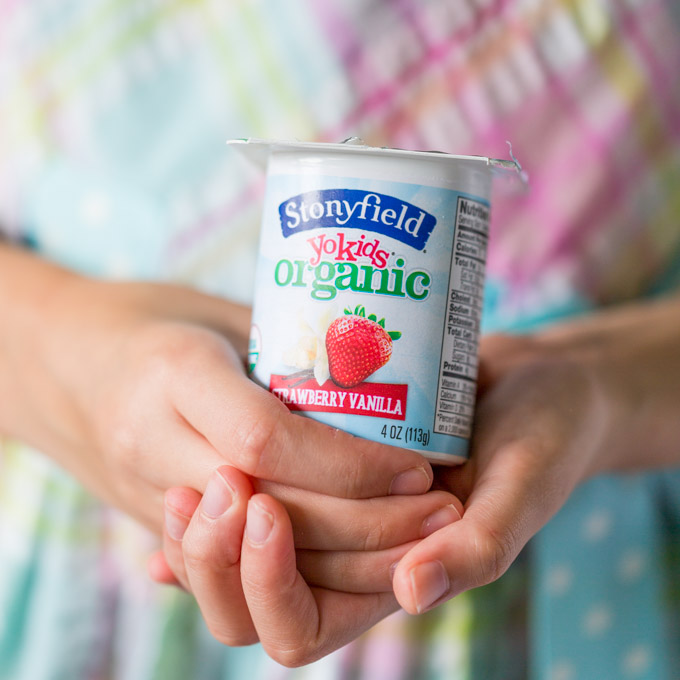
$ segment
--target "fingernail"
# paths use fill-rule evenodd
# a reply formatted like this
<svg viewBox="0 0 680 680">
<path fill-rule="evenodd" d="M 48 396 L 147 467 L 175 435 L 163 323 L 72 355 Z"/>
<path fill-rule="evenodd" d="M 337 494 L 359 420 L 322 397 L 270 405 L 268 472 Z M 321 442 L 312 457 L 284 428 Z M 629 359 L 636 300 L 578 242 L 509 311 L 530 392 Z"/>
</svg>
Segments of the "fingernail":
<svg viewBox="0 0 680 680">
<path fill-rule="evenodd" d="M 439 509 L 427 517 L 423 522 L 421 529 L 421 537 L 423 538 L 428 536 L 440 529 L 452 523 L 461 519 L 461 515 L 454 505 L 450 504 Z"/>
<path fill-rule="evenodd" d="M 191 519 L 178 514 L 165 505 L 164 517 L 166 530 L 169 536 L 174 540 L 181 541 Z"/>
<path fill-rule="evenodd" d="M 411 569 L 410 576 L 412 593 L 417 612 L 422 613 L 448 592 L 450 587 L 449 579 L 442 563 L 438 561 L 433 561 L 421 564 Z"/>
<path fill-rule="evenodd" d="M 270 534 L 273 526 L 273 515 L 268 512 L 255 501 L 249 501 L 247 510 L 246 533 L 249 542 L 256 544 L 262 544 L 266 541 Z"/>
<path fill-rule="evenodd" d="M 388 493 L 398 495 L 408 495 L 424 493 L 429 489 L 431 481 L 424 467 L 418 467 L 407 470 L 396 475 L 392 481 Z"/>
<path fill-rule="evenodd" d="M 232 503 L 234 492 L 219 472 L 215 472 L 210 478 L 201 502 L 201 513 L 212 519 L 216 519 L 226 512 Z"/>
<path fill-rule="evenodd" d="M 390 566 L 389 571 L 390 581 L 392 581 L 394 577 L 394 575 L 399 564 L 399 560 L 395 562 Z"/>
</svg>

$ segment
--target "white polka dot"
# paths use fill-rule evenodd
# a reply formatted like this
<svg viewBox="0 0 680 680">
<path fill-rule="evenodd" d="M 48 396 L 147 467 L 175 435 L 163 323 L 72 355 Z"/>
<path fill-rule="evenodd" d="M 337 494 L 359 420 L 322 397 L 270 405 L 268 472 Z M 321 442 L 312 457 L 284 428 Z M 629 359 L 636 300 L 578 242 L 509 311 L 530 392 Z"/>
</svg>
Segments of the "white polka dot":
<svg viewBox="0 0 680 680">
<path fill-rule="evenodd" d="M 583 534 L 585 539 L 590 542 L 596 542 L 602 540 L 610 531 L 612 523 L 612 519 L 610 514 L 603 510 L 596 510 L 587 517 L 583 526 Z"/>
<path fill-rule="evenodd" d="M 554 596 L 562 596 L 568 592 L 573 582 L 573 574 L 571 569 L 567 566 L 562 564 L 563 565 L 556 565 L 550 569 L 547 578 L 547 585 L 550 594 Z"/>
<path fill-rule="evenodd" d="M 622 582 L 629 583 L 638 580 L 642 574 L 646 567 L 647 560 L 645 554 L 640 550 L 628 550 L 621 558 L 617 566 L 619 578 Z"/>
<path fill-rule="evenodd" d="M 648 669 L 651 661 L 651 654 L 647 645 L 639 644 L 632 647 L 624 656 L 622 662 L 622 667 L 623 671 L 627 677 L 635 677 L 640 675 Z"/>
<path fill-rule="evenodd" d="M 109 198 L 104 192 L 94 191 L 84 197 L 79 206 L 79 213 L 81 218 L 88 226 L 95 227 L 101 226 L 109 219 L 111 212 L 111 203 Z"/>
<path fill-rule="evenodd" d="M 583 631 L 590 637 L 596 637 L 601 635 L 607 631 L 611 626 L 612 622 L 612 614 L 610 608 L 603 604 L 598 604 L 588 610 L 583 620 Z"/>
<path fill-rule="evenodd" d="M 575 670 L 573 664 L 567 661 L 557 661 L 551 668 L 549 676 L 550 680 L 574 680 L 576 676 Z"/>
</svg>

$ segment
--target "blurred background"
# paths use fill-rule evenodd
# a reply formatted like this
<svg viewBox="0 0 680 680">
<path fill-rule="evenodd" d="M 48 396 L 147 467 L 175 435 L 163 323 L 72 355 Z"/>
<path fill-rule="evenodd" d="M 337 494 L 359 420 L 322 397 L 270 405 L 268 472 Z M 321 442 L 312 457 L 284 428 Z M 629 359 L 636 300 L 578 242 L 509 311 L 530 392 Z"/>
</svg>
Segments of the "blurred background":
<svg viewBox="0 0 680 680">
<path fill-rule="evenodd" d="M 498 191 L 494 201 L 483 330 L 523 331 L 552 320 L 680 286 L 680 5 L 674 0 L 231 0 L 0 0 L 0 227 L 5 234 L 78 271 L 113 279 L 137 278 L 181 282 L 245 302 L 250 301 L 264 179 L 226 147 L 226 139 L 253 137 L 335 142 L 357 134 L 369 144 L 508 158 L 508 139 L 531 181 L 528 193 Z M 584 492 L 535 543 L 531 565 L 524 558 L 500 582 L 418 619 L 393 619 L 301 677 L 339 677 L 338 667 L 357 678 L 453 677 L 508 680 L 527 676 L 565 680 L 599 677 L 665 679 L 664 669 L 678 668 L 655 606 L 674 582 L 669 566 L 646 572 L 658 536 L 644 490 L 623 492 L 636 519 L 597 506 L 597 493 Z M 0 480 L 0 612 L 0 677 L 15 680 L 54 677 L 187 678 L 242 677 L 264 667 L 263 678 L 284 677 L 284 670 L 266 665 L 254 648 L 230 655 L 212 645 L 191 602 L 182 593 L 167 593 L 148 581 L 142 565 L 150 542 L 127 521 L 111 515 L 38 455 L 28 455 L 5 454 Z M 605 634 L 614 641 L 610 658 L 598 646 Z M 626 587 L 602 595 L 610 582 Z M 52 541 L 66 536 L 67 550 Z M 578 582 L 579 604 L 571 599 Z M 612 537 L 627 537 L 622 548 Z"/>
</svg>

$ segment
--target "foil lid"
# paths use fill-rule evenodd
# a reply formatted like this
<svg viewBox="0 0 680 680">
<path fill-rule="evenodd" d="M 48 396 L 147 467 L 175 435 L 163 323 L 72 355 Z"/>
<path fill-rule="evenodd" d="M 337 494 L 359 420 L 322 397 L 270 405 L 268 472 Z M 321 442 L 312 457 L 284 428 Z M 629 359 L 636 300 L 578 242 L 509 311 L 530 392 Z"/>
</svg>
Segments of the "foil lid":
<svg viewBox="0 0 680 680">
<path fill-rule="evenodd" d="M 528 184 L 528 176 L 513 153 L 512 146 L 508 141 L 510 159 L 502 159 L 471 155 L 459 155 L 436 151 L 417 151 L 387 147 L 376 147 L 367 145 L 358 137 L 350 137 L 342 142 L 336 143 L 303 142 L 296 140 L 272 140 L 253 138 L 231 139 L 226 144 L 240 153 L 247 159 L 265 171 L 270 154 L 277 152 L 301 152 L 328 151 L 377 154 L 395 158 L 429 158 L 439 160 L 463 161 L 481 164 L 488 167 L 494 175 L 511 180 L 514 185 L 526 188 Z"/>
</svg>

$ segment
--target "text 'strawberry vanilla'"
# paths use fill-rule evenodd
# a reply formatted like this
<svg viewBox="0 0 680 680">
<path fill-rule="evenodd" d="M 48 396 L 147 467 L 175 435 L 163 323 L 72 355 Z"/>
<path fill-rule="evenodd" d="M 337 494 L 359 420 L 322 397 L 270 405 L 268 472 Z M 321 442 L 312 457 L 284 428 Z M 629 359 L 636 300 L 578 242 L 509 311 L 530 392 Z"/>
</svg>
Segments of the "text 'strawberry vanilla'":
<svg viewBox="0 0 680 680">
<path fill-rule="evenodd" d="M 229 143 L 268 170 L 248 365 L 254 379 L 273 393 L 290 409 L 365 438 L 417 450 L 436 463 L 453 464 L 466 460 L 473 419 L 477 372 L 477 355 L 484 280 L 493 168 L 517 171 L 516 163 L 479 157 L 373 148 L 357 144 L 320 144 L 237 139 Z"/>
</svg>

